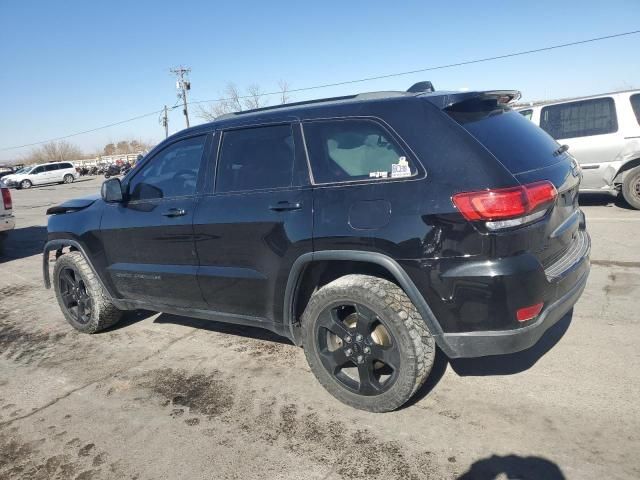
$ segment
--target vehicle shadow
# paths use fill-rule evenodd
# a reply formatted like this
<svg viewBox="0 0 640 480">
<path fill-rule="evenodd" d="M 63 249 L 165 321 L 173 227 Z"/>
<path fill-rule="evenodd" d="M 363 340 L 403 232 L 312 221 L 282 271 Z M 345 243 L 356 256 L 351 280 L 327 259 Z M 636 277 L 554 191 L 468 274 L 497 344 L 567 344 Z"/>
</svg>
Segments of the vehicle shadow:
<svg viewBox="0 0 640 480">
<path fill-rule="evenodd" d="M 585 194 L 584 193 L 579 195 L 579 202 L 580 206 L 599 206 L 616 207 L 628 210 L 634 210 L 624 199 L 621 193 L 615 197 L 608 194 L 593 193 Z"/>
<path fill-rule="evenodd" d="M 4 246 L 3 251 L 0 251 L 0 263 L 32 256 L 43 252 L 43 248 L 47 237 L 47 228 L 43 226 L 28 226 L 30 227 L 17 228 L 8 232 L 8 236 L 4 241 Z"/>
<path fill-rule="evenodd" d="M 457 477 L 457 480 L 495 480 L 505 478 L 509 479 L 530 480 L 563 480 L 566 478 L 558 465 L 551 461 L 541 457 L 524 457 L 516 455 L 511 455 L 501 456 L 493 455 L 493 456 L 483 459 L 477 461 L 472 464 L 468 471 Z"/>
<path fill-rule="evenodd" d="M 174 324 L 204 330 L 248 338 L 267 341 L 284 344 L 293 345 L 290 340 L 277 334 L 265 329 L 216 321 L 211 320 L 207 320 L 162 313 L 154 321 L 154 323 L 165 324 Z"/>
<path fill-rule="evenodd" d="M 573 310 L 571 310 L 554 325 L 547 330 L 536 344 L 528 349 L 517 353 L 466 359 L 450 359 L 437 347 L 434 364 L 428 378 L 424 384 L 408 402 L 399 409 L 404 409 L 417 403 L 431 393 L 444 375 L 449 364 L 458 376 L 489 376 L 510 375 L 520 373 L 532 367 L 543 356 L 560 341 L 568 329 L 572 320 Z"/>
<path fill-rule="evenodd" d="M 568 329 L 572 320 L 573 310 L 571 310 L 554 325 L 548 329 L 535 345 L 523 351 L 511 354 L 464 359 L 450 359 L 449 362 L 453 370 L 460 376 L 478 376 L 501 375 L 510 375 L 520 373 L 532 367 L 544 355 L 559 342 Z"/>
</svg>

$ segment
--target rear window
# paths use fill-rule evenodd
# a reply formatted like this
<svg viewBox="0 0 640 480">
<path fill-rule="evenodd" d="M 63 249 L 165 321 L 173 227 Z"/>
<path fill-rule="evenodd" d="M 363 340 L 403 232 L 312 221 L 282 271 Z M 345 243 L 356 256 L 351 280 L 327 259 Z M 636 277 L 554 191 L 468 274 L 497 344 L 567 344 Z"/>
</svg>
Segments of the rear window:
<svg viewBox="0 0 640 480">
<path fill-rule="evenodd" d="M 572 138 L 605 134 L 616 132 L 618 128 L 614 100 L 608 97 L 566 103 L 544 107 L 541 111 L 540 127 L 549 133 L 553 138 L 558 139 Z"/>
<path fill-rule="evenodd" d="M 545 132 L 518 112 L 503 106 L 499 106 L 495 100 L 485 100 L 473 99 L 453 105 L 444 111 L 460 124 L 499 160 L 512 174 L 516 174 L 549 166 L 562 160 L 562 156 L 554 156 L 553 152 L 559 147 L 558 143 Z"/>
</svg>

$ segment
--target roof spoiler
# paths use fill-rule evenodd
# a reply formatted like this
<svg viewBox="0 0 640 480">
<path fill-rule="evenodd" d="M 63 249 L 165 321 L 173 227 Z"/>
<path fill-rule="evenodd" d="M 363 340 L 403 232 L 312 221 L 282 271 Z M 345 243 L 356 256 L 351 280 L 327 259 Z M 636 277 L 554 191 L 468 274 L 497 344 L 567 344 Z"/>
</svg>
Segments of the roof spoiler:
<svg viewBox="0 0 640 480">
<path fill-rule="evenodd" d="M 499 104 L 506 104 L 520 99 L 522 95 L 520 91 L 516 90 L 496 90 L 490 91 L 479 92 L 479 96 L 482 98 L 495 98 Z"/>
<path fill-rule="evenodd" d="M 449 92 L 442 92 L 438 95 L 426 95 L 424 98 L 439 108 L 444 109 L 451 107 L 454 105 L 473 100 L 488 100 L 492 99 L 496 100 L 498 104 L 505 105 L 519 99 L 522 94 L 516 90 L 493 90 L 491 91 L 471 91 Z"/>
<path fill-rule="evenodd" d="M 409 93 L 431 93 L 435 91 L 433 84 L 429 81 L 422 81 L 417 83 L 416 83 L 410 87 L 407 91 Z"/>
</svg>

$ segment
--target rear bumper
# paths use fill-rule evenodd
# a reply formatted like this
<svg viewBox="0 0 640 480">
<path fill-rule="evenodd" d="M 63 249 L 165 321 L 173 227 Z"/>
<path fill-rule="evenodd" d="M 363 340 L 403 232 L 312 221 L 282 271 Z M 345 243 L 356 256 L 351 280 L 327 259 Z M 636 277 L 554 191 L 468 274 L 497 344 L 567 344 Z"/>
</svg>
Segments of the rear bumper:
<svg viewBox="0 0 640 480">
<path fill-rule="evenodd" d="M 589 260 L 586 256 L 579 265 L 580 275 L 576 283 L 560 297 L 545 308 L 534 323 L 516 329 L 499 331 L 482 331 L 458 333 L 446 333 L 441 336 L 442 343 L 441 347 L 450 358 L 463 358 L 515 353 L 533 347 L 548 329 L 568 313 L 581 296 L 586 284 L 590 267 Z"/>
<path fill-rule="evenodd" d="M 12 215 L 0 215 L 0 233 L 15 229 L 15 217 Z"/>
</svg>

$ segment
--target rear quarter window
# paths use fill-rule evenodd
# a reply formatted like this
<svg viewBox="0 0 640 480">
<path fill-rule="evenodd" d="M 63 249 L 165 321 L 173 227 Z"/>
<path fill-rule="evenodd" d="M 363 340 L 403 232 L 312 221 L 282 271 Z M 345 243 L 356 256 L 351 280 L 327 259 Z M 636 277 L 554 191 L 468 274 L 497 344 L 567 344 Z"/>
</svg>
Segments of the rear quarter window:
<svg viewBox="0 0 640 480">
<path fill-rule="evenodd" d="M 640 126 L 640 94 L 633 94 L 635 95 L 631 95 L 630 100 L 636 119 L 636 120 Z"/>
<path fill-rule="evenodd" d="M 605 134 L 616 132 L 618 127 L 614 100 L 609 97 L 565 103 L 543 107 L 541 111 L 540 126 L 555 139 L 562 139 Z"/>
<path fill-rule="evenodd" d="M 388 131 L 376 121 L 365 119 L 342 119 L 305 122 L 304 127 L 305 139 L 310 159 L 314 182 L 318 184 L 340 182 L 410 177 L 417 173 L 417 169 Z"/>
</svg>

